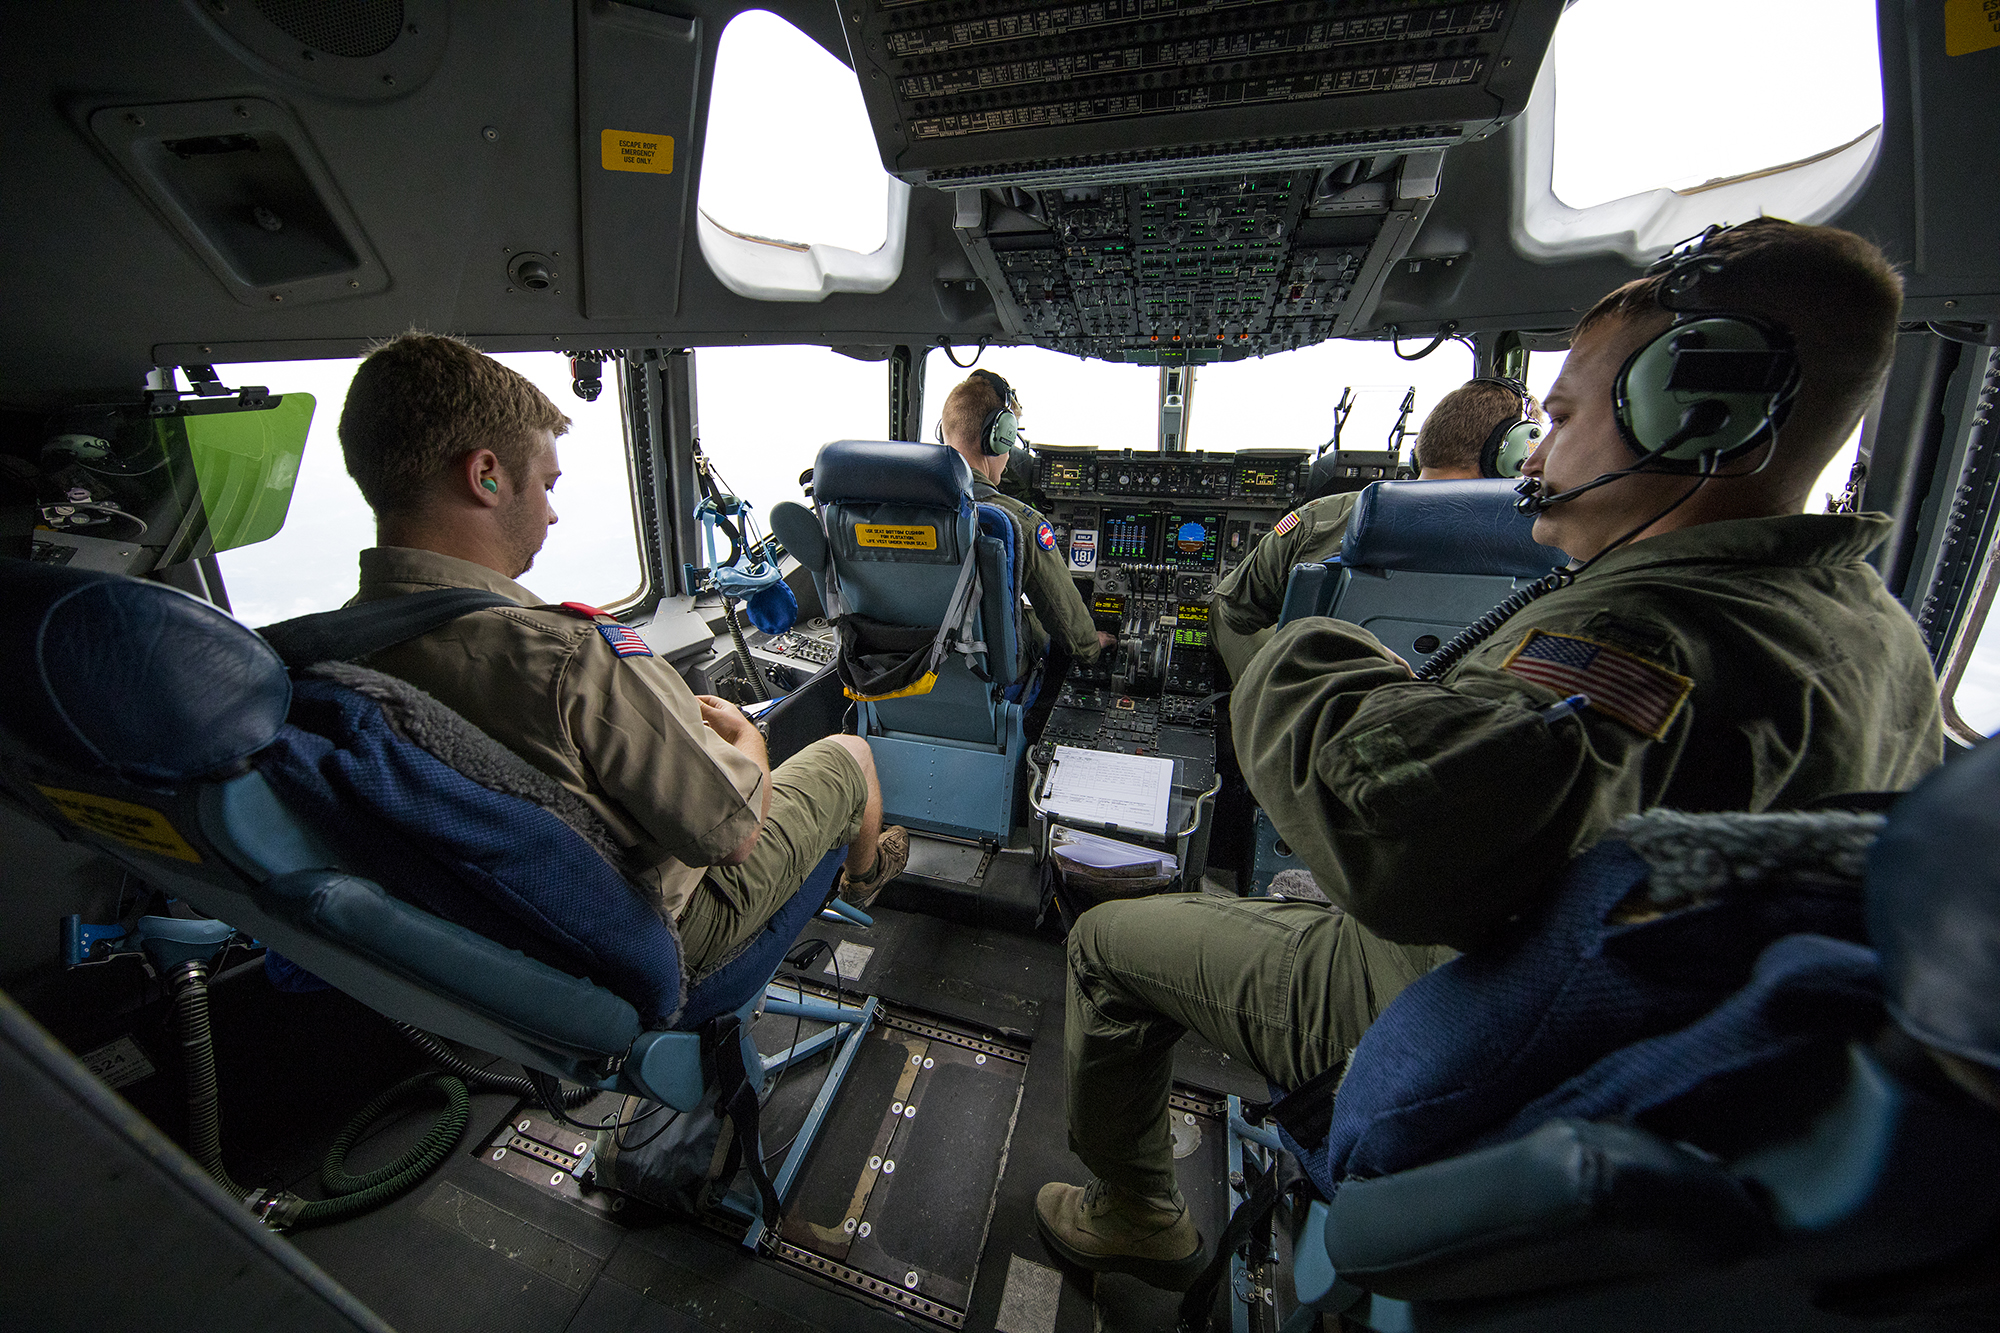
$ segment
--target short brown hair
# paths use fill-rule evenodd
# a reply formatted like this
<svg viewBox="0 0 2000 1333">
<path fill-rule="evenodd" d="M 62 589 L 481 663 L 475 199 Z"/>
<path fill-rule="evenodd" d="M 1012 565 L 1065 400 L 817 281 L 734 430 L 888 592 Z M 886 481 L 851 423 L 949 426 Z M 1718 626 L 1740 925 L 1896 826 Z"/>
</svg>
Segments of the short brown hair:
<svg viewBox="0 0 2000 1333">
<path fill-rule="evenodd" d="M 1480 454 L 1495 426 L 1520 420 L 1523 398 L 1500 384 L 1489 381 L 1471 381 L 1443 396 L 1425 419 L 1420 429 L 1415 451 L 1418 468 L 1479 471 Z M 1529 394 L 1527 400 L 1532 418 L 1542 420 L 1544 416 L 1540 403 Z"/>
<path fill-rule="evenodd" d="M 479 448 L 491 448 L 510 476 L 521 476 L 533 457 L 537 432 L 565 433 L 571 422 L 532 382 L 456 337 L 411 330 L 378 345 L 362 360 L 348 391 L 337 430 L 348 470 L 377 516 L 418 507 L 436 480 L 464 455 Z"/>
<path fill-rule="evenodd" d="M 1625 284 L 1600 300 L 1576 325 L 1576 336 L 1614 316 L 1641 324 L 1669 319 L 1676 309 L 1727 310 L 1755 315 L 1782 327 L 1795 341 L 1801 380 L 1781 437 L 1800 441 L 1805 456 L 1832 455 L 1875 399 L 1891 362 L 1902 299 L 1902 278 L 1873 243 L 1839 228 L 1797 224 L 1774 218 L 1760 218 L 1716 234 L 1701 251 L 1722 261 L 1721 271 L 1702 274 L 1692 290 L 1668 297 L 1674 308 L 1661 303 L 1671 273 L 1662 273 Z"/>
<path fill-rule="evenodd" d="M 946 442 L 959 438 L 967 438 L 976 448 L 978 434 L 987 416 L 1002 406 L 1000 393 L 987 373 L 975 373 L 951 389 L 942 409 L 942 427 Z"/>
</svg>

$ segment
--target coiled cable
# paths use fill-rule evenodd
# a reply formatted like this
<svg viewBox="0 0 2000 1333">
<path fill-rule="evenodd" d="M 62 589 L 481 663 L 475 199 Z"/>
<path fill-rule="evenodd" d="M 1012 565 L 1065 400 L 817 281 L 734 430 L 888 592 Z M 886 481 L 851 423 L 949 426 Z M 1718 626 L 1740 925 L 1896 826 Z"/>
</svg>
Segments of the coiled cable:
<svg viewBox="0 0 2000 1333">
<path fill-rule="evenodd" d="M 1413 673 L 1417 681 L 1436 682 L 1472 649 L 1489 637 L 1516 613 L 1540 597 L 1567 586 L 1575 580 L 1575 572 L 1565 569 L 1557 569 L 1527 587 L 1519 589 L 1481 616 L 1438 650 Z"/>
</svg>

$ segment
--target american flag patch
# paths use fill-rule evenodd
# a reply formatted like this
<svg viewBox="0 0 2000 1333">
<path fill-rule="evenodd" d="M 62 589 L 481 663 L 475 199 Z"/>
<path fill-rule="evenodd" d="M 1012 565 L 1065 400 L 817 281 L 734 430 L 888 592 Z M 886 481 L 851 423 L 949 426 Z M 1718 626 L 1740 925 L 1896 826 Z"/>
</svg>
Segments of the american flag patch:
<svg viewBox="0 0 2000 1333">
<path fill-rule="evenodd" d="M 622 625 L 600 625 L 594 626 L 619 657 L 654 656 L 643 639 L 632 628 Z"/>
<path fill-rule="evenodd" d="M 1275 535 L 1282 535 L 1290 531 L 1298 525 L 1299 516 L 1297 511 L 1293 511 L 1282 517 L 1272 530 Z"/>
<path fill-rule="evenodd" d="M 1532 629 L 1505 662 L 1502 668 L 1563 695 L 1586 694 L 1593 710 L 1613 718 L 1654 740 L 1661 739 L 1694 685 L 1692 680 L 1627 652 L 1586 639 Z"/>
</svg>

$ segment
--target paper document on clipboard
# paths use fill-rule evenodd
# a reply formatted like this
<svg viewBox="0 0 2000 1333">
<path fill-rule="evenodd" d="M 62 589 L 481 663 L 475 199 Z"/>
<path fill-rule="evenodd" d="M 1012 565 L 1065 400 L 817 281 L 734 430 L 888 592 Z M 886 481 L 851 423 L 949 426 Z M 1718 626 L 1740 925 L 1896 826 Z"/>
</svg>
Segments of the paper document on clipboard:
<svg viewBox="0 0 2000 1333">
<path fill-rule="evenodd" d="M 1052 815 L 1080 820 L 1092 826 L 1109 825 L 1124 831 L 1165 836 L 1169 814 L 1173 768 L 1172 759 L 1057 746 L 1043 804 Z"/>
</svg>

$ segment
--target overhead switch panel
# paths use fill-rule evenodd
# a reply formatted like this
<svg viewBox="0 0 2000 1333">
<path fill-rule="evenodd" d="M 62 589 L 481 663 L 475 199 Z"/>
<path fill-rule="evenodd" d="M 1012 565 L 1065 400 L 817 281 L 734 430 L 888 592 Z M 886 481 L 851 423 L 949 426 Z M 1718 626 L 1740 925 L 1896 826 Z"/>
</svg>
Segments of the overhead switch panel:
<svg viewBox="0 0 2000 1333">
<path fill-rule="evenodd" d="M 842 15 L 886 168 L 916 185 L 1096 183 L 1187 173 L 1271 169 L 1365 154 L 1448 147 L 1489 129 L 1521 110 L 1561 9 L 1560 0 L 1446 4 L 1379 0 L 843 0 Z"/>
</svg>

